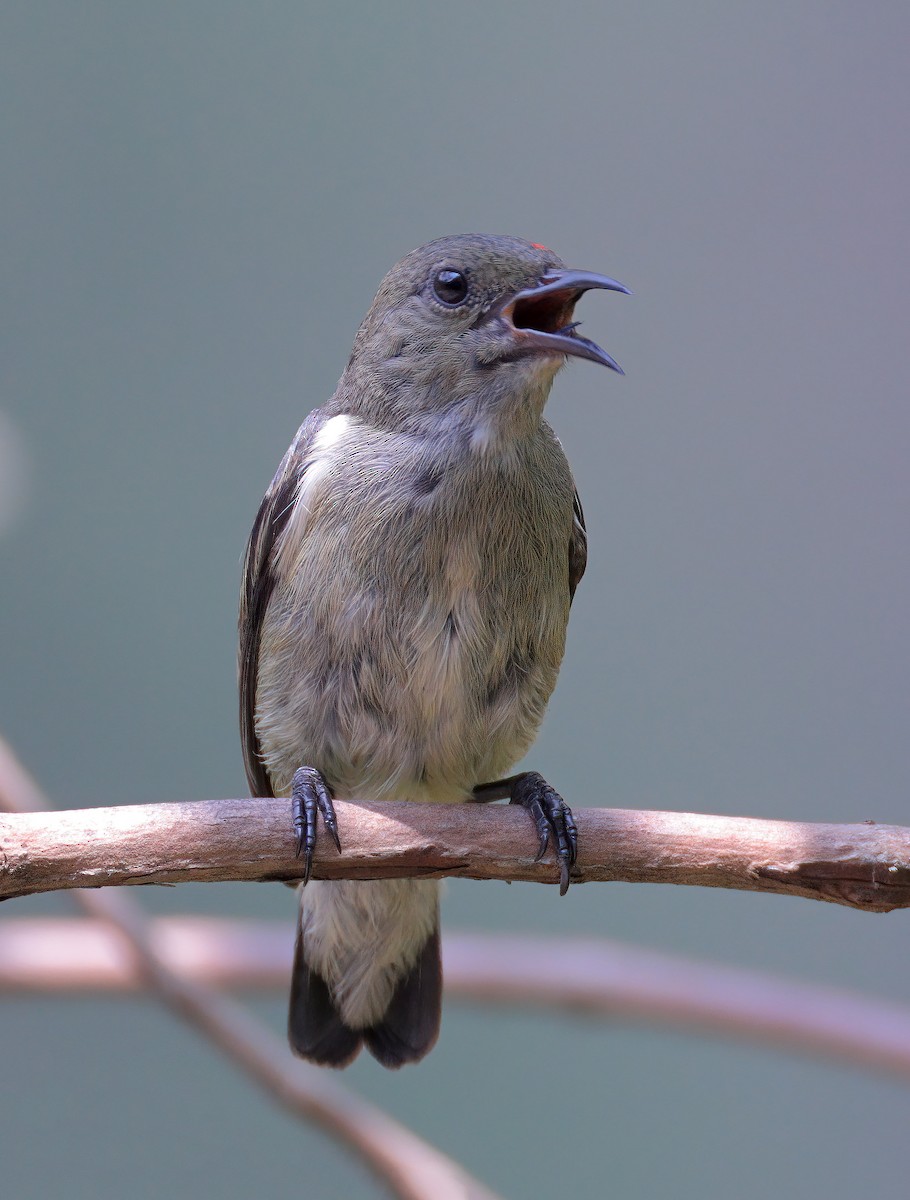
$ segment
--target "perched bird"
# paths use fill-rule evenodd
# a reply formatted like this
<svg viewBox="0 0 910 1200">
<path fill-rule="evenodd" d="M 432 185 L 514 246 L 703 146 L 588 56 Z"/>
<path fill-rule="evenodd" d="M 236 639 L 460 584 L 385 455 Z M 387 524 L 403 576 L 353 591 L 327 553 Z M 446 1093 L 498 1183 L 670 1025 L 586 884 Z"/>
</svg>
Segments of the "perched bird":
<svg viewBox="0 0 910 1200">
<path fill-rule="evenodd" d="M 289 1036 L 293 1051 L 322 1065 L 345 1066 L 364 1044 L 384 1066 L 394 1067 L 423 1058 L 438 1037 L 441 991 L 436 880 L 306 881 L 310 872 L 319 814 L 340 850 L 332 798 L 450 803 L 506 798 L 527 808 L 535 822 L 542 856 L 552 836 L 564 893 L 578 844 L 575 823 L 562 798 L 535 772 L 500 778 L 528 750 L 544 714 L 563 656 L 570 602 L 587 563 L 584 518 L 568 462 L 542 412 L 555 375 L 570 356 L 621 369 L 607 353 L 578 333 L 573 306 L 587 289 L 628 290 L 611 278 L 567 268 L 548 248 L 506 236 L 460 235 L 432 241 L 407 255 L 387 274 L 356 336 L 352 353 L 333 398 L 305 418 L 262 503 L 247 548 L 241 601 L 239 667 L 242 733 L 248 782 L 255 796 L 288 796 L 305 868 L 290 999 Z"/>
</svg>

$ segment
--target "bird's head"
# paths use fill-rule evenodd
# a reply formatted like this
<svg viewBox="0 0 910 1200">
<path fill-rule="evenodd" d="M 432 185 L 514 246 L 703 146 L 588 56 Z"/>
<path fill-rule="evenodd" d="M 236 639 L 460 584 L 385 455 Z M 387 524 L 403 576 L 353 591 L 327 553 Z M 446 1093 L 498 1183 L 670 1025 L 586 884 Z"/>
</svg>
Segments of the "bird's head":
<svg viewBox="0 0 910 1200">
<path fill-rule="evenodd" d="M 433 241 L 409 253 L 387 274 L 358 333 L 347 374 L 353 387 L 370 382 L 369 392 L 400 419 L 410 412 L 413 416 L 457 409 L 481 396 L 485 407 L 507 410 L 511 402 L 541 411 L 554 376 L 569 357 L 586 358 L 622 373 L 614 359 L 593 342 L 581 336 L 573 318 L 576 302 L 589 289 L 606 289 L 625 293 L 629 290 L 612 278 L 581 270 L 568 269 L 550 249 L 514 237 L 458 234 Z"/>
</svg>

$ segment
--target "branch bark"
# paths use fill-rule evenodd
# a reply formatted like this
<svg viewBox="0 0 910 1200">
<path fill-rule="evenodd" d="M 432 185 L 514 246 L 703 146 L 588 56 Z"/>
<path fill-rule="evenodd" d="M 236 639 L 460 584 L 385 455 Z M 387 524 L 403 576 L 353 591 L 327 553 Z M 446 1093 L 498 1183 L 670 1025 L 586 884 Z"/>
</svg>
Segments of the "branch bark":
<svg viewBox="0 0 910 1200">
<path fill-rule="evenodd" d="M 833 825 L 624 809 L 576 810 L 579 833 L 579 859 L 572 878 L 577 882 L 617 880 L 709 886 L 787 894 L 830 901 L 881 913 L 910 905 L 910 828 L 872 823 Z M 242 799 L 144 805 L 7 815 L 0 819 L 0 899 L 59 889 L 222 880 L 265 881 L 300 879 L 303 864 L 294 855 L 288 801 Z M 340 856 L 326 836 L 318 838 L 313 877 L 326 879 L 454 876 L 556 883 L 559 876 L 552 851 L 535 863 L 536 836 L 525 812 L 505 806 L 345 803 L 336 803 L 343 849 Z"/>
</svg>

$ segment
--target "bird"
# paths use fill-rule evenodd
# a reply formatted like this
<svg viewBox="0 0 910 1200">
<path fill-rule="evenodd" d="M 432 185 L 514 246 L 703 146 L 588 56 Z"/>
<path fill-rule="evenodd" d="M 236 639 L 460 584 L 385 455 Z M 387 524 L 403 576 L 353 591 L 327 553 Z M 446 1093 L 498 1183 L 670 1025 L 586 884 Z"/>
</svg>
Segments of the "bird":
<svg viewBox="0 0 910 1200">
<path fill-rule="evenodd" d="M 289 798 L 298 855 L 304 859 L 288 1018 L 290 1049 L 305 1059 L 333 1068 L 350 1064 L 364 1045 L 385 1068 L 421 1060 L 439 1036 L 441 999 L 438 881 L 426 879 L 310 880 L 319 817 L 337 849 L 342 850 L 334 799 L 452 803 L 507 799 L 530 812 L 538 838 L 538 859 L 554 845 L 564 895 L 577 854 L 577 828 L 568 804 L 536 771 L 505 775 L 528 751 L 543 717 L 563 658 L 569 609 L 588 557 L 584 515 L 566 455 L 542 414 L 555 376 L 569 358 L 586 359 L 623 373 L 613 357 L 578 332 L 574 305 L 589 289 L 629 292 L 611 277 L 569 268 L 546 246 L 510 236 L 466 234 L 437 238 L 405 255 L 386 275 L 360 328 L 335 394 L 307 416 L 277 469 L 256 516 L 244 558 L 239 624 L 240 721 L 245 765 L 252 796 Z"/>
</svg>

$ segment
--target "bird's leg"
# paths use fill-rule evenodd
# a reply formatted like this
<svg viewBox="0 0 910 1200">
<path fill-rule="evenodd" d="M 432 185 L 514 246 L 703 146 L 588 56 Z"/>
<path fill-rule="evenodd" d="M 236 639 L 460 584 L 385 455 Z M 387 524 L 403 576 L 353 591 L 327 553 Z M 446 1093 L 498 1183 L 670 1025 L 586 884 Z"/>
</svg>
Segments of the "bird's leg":
<svg viewBox="0 0 910 1200">
<path fill-rule="evenodd" d="M 546 852 L 551 836 L 555 844 L 560 870 L 560 895 L 565 895 L 569 885 L 569 872 L 577 857 L 577 827 L 570 808 L 559 794 L 537 772 L 524 772 L 508 778 L 477 786 L 473 790 L 474 801 L 485 802 L 508 798 L 511 804 L 518 804 L 528 811 L 535 823 L 539 839 L 539 849 L 534 861 L 539 861 Z"/>
<path fill-rule="evenodd" d="M 322 773 L 312 766 L 302 766 L 293 775 L 291 798 L 293 825 L 296 838 L 296 856 L 305 855 L 304 885 L 308 882 L 311 871 L 317 831 L 317 811 L 321 812 L 324 824 L 337 849 L 341 850 L 336 818 L 331 793 Z"/>
</svg>

